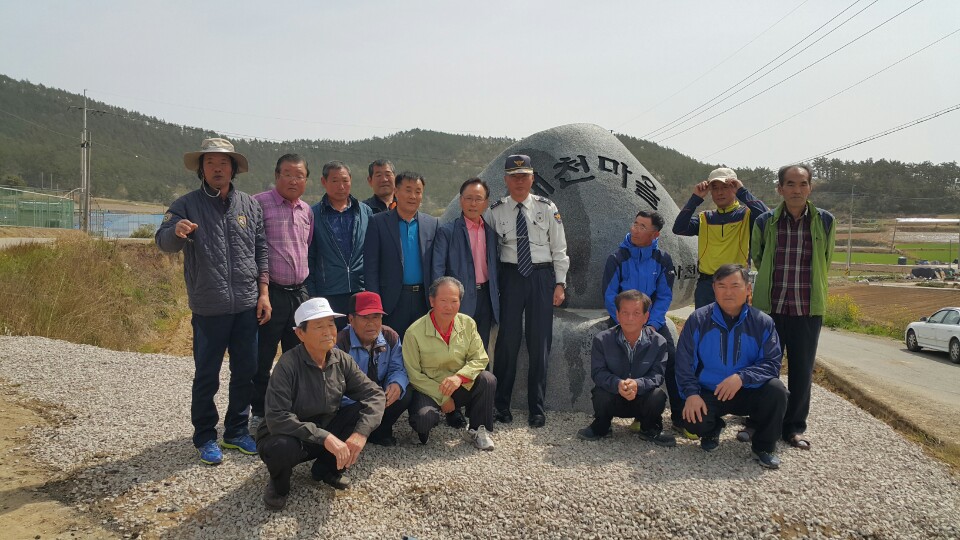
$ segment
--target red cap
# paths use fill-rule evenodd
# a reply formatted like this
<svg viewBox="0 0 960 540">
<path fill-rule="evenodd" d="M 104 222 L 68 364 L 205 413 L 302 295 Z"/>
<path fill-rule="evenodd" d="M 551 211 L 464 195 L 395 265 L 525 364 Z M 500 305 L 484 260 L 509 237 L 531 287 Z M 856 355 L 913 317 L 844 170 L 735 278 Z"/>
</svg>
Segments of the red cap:
<svg viewBox="0 0 960 540">
<path fill-rule="evenodd" d="M 377 313 L 382 314 L 386 314 L 382 306 L 381 298 L 377 293 L 369 291 L 365 291 L 354 294 L 351 298 L 351 313 L 357 315 L 364 316 Z"/>
</svg>

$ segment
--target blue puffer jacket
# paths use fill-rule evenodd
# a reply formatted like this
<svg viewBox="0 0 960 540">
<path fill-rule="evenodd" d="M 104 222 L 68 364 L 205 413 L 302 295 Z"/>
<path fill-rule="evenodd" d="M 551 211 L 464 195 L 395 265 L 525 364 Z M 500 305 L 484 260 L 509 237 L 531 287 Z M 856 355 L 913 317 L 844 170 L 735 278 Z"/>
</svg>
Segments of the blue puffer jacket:
<svg viewBox="0 0 960 540">
<path fill-rule="evenodd" d="M 675 274 L 672 258 L 658 248 L 658 238 L 648 247 L 636 247 L 631 242 L 631 235 L 628 233 L 616 252 L 610 255 L 607 260 L 602 281 L 605 307 L 613 320 L 618 323 L 614 300 L 617 294 L 625 290 L 635 289 L 649 296 L 653 300 L 648 324 L 658 331 L 665 323 L 665 317 L 672 301 L 672 290 Z"/>
<path fill-rule="evenodd" d="M 314 230 L 313 239 L 308 250 L 309 275 L 306 281 L 307 290 L 311 297 L 352 293 L 364 290 L 364 244 L 369 221 L 373 214 L 370 207 L 360 202 L 353 196 L 349 195 L 351 206 L 349 211 L 353 213 L 352 253 L 349 260 L 345 260 L 338 245 L 326 215 L 329 211 L 325 194 L 320 202 L 311 207 L 314 214 Z"/>
<path fill-rule="evenodd" d="M 739 374 L 745 388 L 758 388 L 771 379 L 779 377 L 782 358 L 780 343 L 773 320 L 766 314 L 745 304 L 732 328 L 728 328 L 719 304 L 712 303 L 696 310 L 687 320 L 680 335 L 676 355 L 676 378 L 680 395 L 684 398 L 698 394 L 703 389 L 713 392 L 721 381 L 735 373 Z"/>
<path fill-rule="evenodd" d="M 268 276 L 268 257 L 261 208 L 258 202 L 248 195 L 235 189 L 232 184 L 226 200 L 210 196 L 199 189 L 183 196 L 172 203 L 155 235 L 155 242 L 162 251 L 171 253 L 184 250 L 184 273 L 190 308 L 196 315 L 211 316 L 239 313 L 256 307 L 259 293 L 257 284 L 259 275 Z M 175 235 L 175 224 L 185 218 L 199 226 L 184 240 Z"/>
</svg>

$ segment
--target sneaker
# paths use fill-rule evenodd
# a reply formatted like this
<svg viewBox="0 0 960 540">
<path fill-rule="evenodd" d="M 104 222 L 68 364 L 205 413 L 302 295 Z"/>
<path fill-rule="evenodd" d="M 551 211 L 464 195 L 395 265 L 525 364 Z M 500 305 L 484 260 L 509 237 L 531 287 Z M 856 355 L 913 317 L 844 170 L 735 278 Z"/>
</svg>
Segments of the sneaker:
<svg viewBox="0 0 960 540">
<path fill-rule="evenodd" d="M 223 460 L 223 453 L 215 440 L 210 440 L 197 448 L 200 457 L 200 461 L 208 465 L 219 465 Z"/>
<path fill-rule="evenodd" d="M 628 428 L 629 431 L 635 433 L 640 433 L 642 430 L 641 422 L 639 420 L 635 420 Z"/>
<path fill-rule="evenodd" d="M 663 447 L 672 447 L 676 446 L 676 440 L 674 436 L 664 433 L 660 429 L 654 428 L 653 429 L 645 430 L 638 433 L 638 437 L 642 440 L 650 442 Z"/>
<path fill-rule="evenodd" d="M 248 430 L 250 434 L 256 434 L 257 431 L 260 425 L 263 423 L 264 419 L 262 416 L 256 416 L 254 415 L 250 417 L 248 426 Z"/>
<path fill-rule="evenodd" d="M 596 441 L 602 438 L 608 437 L 612 436 L 612 430 L 608 430 L 606 434 L 597 434 L 592 428 L 592 426 L 588 426 L 588 427 L 578 430 L 577 434 L 577 438 L 581 440 L 588 441 Z"/>
<path fill-rule="evenodd" d="M 475 430 L 466 430 L 463 435 L 464 439 L 473 443 L 476 448 L 480 450 L 490 451 L 494 450 L 495 446 L 493 441 L 483 424 Z"/>
<path fill-rule="evenodd" d="M 753 452 L 752 455 L 755 460 L 759 462 L 760 466 L 769 469 L 779 469 L 781 461 L 778 456 L 770 452 Z"/>
<path fill-rule="evenodd" d="M 679 424 L 673 424 L 673 430 L 681 436 L 689 440 L 696 440 L 700 438 L 699 436 L 693 433 L 689 432 L 686 428 Z"/>
<path fill-rule="evenodd" d="M 235 449 L 246 455 L 256 455 L 257 453 L 256 443 L 248 433 L 237 438 L 224 438 L 220 444 L 221 447 L 225 449 Z"/>
<path fill-rule="evenodd" d="M 467 424 L 466 420 L 462 412 L 458 409 L 446 415 L 446 421 L 447 425 L 455 429 L 460 429 L 464 428 Z"/>
<path fill-rule="evenodd" d="M 267 509 L 273 511 L 278 511 L 283 509 L 287 500 L 287 495 L 280 495 L 276 489 L 272 478 L 268 483 L 264 491 L 263 497 L 263 501 Z"/>
<path fill-rule="evenodd" d="M 715 435 L 705 435 L 700 438 L 700 446 L 704 451 L 711 452 L 717 449 L 719 445 L 719 436 Z"/>
</svg>

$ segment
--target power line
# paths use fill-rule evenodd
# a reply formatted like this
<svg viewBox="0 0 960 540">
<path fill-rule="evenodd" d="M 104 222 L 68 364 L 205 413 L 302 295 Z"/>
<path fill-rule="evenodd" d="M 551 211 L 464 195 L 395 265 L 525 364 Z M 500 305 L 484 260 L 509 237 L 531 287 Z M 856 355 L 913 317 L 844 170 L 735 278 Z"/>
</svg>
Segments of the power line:
<svg viewBox="0 0 960 540">
<path fill-rule="evenodd" d="M 954 111 L 960 109 L 960 104 L 955 105 L 908 122 L 888 129 L 867 137 L 822 153 L 797 161 L 797 163 L 805 163 L 844 150 L 848 149 L 914 126 L 925 122 Z"/>
<path fill-rule="evenodd" d="M 776 61 L 811 37 L 858 3 L 861 0 L 854 0 L 854 2 L 842 10 L 775 57 L 719 94 L 678 118 L 642 136 L 644 139 L 658 135 L 668 130 L 692 116 L 696 116 L 704 110 L 712 107 L 715 102 Z M 879 0 L 874 0 L 874 2 L 865 7 L 818 39 L 783 62 L 788 61 L 808 48 L 821 40 L 863 11 L 871 6 Z M 721 102 L 733 96 L 761 79 L 768 74 L 782 65 L 782 63 L 725 98 Z"/>
<path fill-rule="evenodd" d="M 704 120 L 662 139 L 656 142 L 660 143 L 687 132 L 724 114 L 764 94 L 837 53 L 878 29 L 917 5 L 925 0 L 918 0 L 917 2 L 877 25 L 810 64 L 746 99 Z"/>
<path fill-rule="evenodd" d="M 615 130 L 638 119 L 661 105 L 687 89 L 702 79 L 728 61 L 768 32 L 793 13 L 808 2 L 810 0 L 805 0 L 799 4 L 749 41 L 731 54 L 686 85 L 644 111 L 614 127 Z"/>
<path fill-rule="evenodd" d="M 832 99 L 861 84 L 886 71 L 946 39 L 960 32 L 960 27 L 944 36 L 904 57 L 876 72 L 841 90 L 782 120 L 733 143 L 704 157 L 706 159 L 736 146 L 784 123 Z"/>
</svg>

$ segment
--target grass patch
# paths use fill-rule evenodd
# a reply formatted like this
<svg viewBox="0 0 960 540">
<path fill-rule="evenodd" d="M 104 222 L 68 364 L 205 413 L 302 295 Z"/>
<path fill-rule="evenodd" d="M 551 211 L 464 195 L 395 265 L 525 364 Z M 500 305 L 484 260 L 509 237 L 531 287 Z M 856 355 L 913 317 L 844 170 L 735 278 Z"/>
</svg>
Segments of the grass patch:
<svg viewBox="0 0 960 540">
<path fill-rule="evenodd" d="M 844 294 L 828 295 L 827 309 L 823 319 L 823 325 L 832 328 L 845 330 L 858 333 L 902 339 L 904 330 L 908 324 L 915 319 L 904 308 L 892 307 L 886 312 L 884 321 L 878 321 L 865 317 L 861 309 L 849 295 Z"/>
<path fill-rule="evenodd" d="M 884 264 L 897 264 L 897 260 L 900 255 L 893 253 L 879 253 L 853 252 L 851 255 L 851 263 Z M 835 251 L 832 257 L 832 262 L 839 263 L 846 263 L 847 259 L 847 254 L 844 250 L 843 252 Z"/>
<path fill-rule="evenodd" d="M 0 252 L 0 294 L 5 300 L 0 306 L 0 332 L 9 335 L 33 335 L 120 350 L 140 351 L 153 348 L 164 336 L 164 331 L 188 311 L 179 255 L 172 256 L 161 253 L 155 246 L 147 244 L 124 244 L 83 237 L 59 240 L 56 244 L 37 244 L 17 246 Z"/>
</svg>

